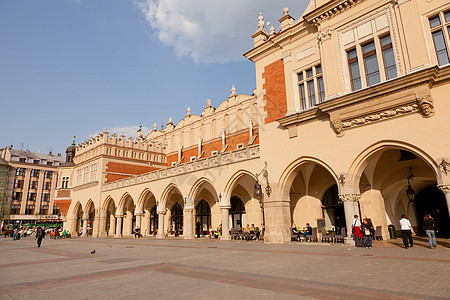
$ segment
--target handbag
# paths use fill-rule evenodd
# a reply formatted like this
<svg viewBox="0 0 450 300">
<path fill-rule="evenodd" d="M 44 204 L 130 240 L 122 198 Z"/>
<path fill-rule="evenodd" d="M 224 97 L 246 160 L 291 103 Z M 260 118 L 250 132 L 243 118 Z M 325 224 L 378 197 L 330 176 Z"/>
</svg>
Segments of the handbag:
<svg viewBox="0 0 450 300">
<path fill-rule="evenodd" d="M 364 233 L 365 231 L 365 235 L 369 236 L 371 234 L 369 229 L 365 229 Z"/>
</svg>

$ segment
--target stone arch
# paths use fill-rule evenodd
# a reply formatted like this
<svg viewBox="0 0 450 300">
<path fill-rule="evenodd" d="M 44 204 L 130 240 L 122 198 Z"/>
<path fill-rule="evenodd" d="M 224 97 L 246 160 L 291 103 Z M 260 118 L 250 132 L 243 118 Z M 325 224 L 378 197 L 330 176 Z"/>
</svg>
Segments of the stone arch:
<svg viewBox="0 0 450 300">
<path fill-rule="evenodd" d="M 114 199 L 109 195 L 108 195 L 103 203 L 102 210 L 102 214 L 103 218 L 101 219 L 100 230 L 100 236 L 114 236 L 116 228 L 116 214 L 117 208 Z"/>
<path fill-rule="evenodd" d="M 430 155 L 420 148 L 408 143 L 400 141 L 392 140 L 383 140 L 385 141 L 380 141 L 369 146 L 360 153 L 353 161 L 348 170 L 348 174 L 352 176 L 351 185 L 356 191 L 358 188 L 359 181 L 364 170 L 368 163 L 368 160 L 379 152 L 388 149 L 392 149 L 405 150 L 413 153 L 427 163 L 434 173 L 436 177 L 438 184 L 442 184 L 442 175 L 438 165 Z"/>
<path fill-rule="evenodd" d="M 289 198 L 290 188 L 296 176 L 297 176 L 296 171 L 297 170 L 306 164 L 315 164 L 320 166 L 327 170 L 329 174 L 333 177 L 335 182 L 338 182 L 338 177 L 335 172 L 328 164 L 321 160 L 317 158 L 309 156 L 302 156 L 289 164 L 285 169 L 279 179 L 278 184 L 282 198 Z"/>
<path fill-rule="evenodd" d="M 229 199 L 230 201 L 232 191 L 239 179 L 247 175 L 254 179 L 256 183 L 256 179 L 255 175 L 250 172 L 246 170 L 241 169 L 234 173 L 227 182 L 224 189 L 224 201 L 227 203 L 223 203 L 229 205 Z M 252 194 L 249 190 L 250 195 Z"/>
<path fill-rule="evenodd" d="M 148 198 L 149 197 L 155 197 L 153 192 L 150 189 L 146 188 L 140 193 L 136 206 L 136 211 L 139 212 L 143 212 L 143 209 L 145 202 Z"/>
<path fill-rule="evenodd" d="M 375 225 L 382 226 L 384 236 L 388 238 L 387 225 L 392 224 L 397 227 L 398 221 L 402 214 L 407 214 L 416 232 L 420 232 L 420 222 L 423 217 L 417 214 L 416 206 L 410 202 L 406 193 L 408 186 L 408 173 L 415 176 L 409 181 L 416 195 L 426 188 L 435 186 L 442 182 L 442 175 L 437 164 L 428 153 L 413 145 L 400 141 L 385 140 L 371 145 L 362 151 L 355 159 L 350 166 L 348 174 L 349 179 L 348 183 L 356 193 L 360 194 L 359 204 L 362 217 L 370 217 Z M 420 203 L 427 205 L 427 201 Z"/>
<path fill-rule="evenodd" d="M 91 200 L 93 199 L 89 199 L 86 205 L 85 204 L 85 208 L 83 216 L 84 219 L 88 219 L 90 214 L 93 209 L 95 214 L 95 205 L 93 201 Z"/>
<path fill-rule="evenodd" d="M 263 223 L 263 215 L 259 200 L 254 199 L 254 186 L 256 182 L 256 177 L 250 172 L 246 170 L 239 170 L 229 179 L 225 187 L 224 194 L 224 205 L 231 206 L 231 197 L 237 197 L 241 200 L 245 207 L 245 214 L 242 215 L 242 219 L 239 221 L 241 226 L 244 227 L 248 224 L 254 224 L 258 226 Z M 230 213 L 229 221 L 230 227 L 235 227 L 239 225 Z"/>
<path fill-rule="evenodd" d="M 184 232 L 184 223 L 185 219 L 178 213 L 177 214 L 176 218 L 171 217 L 174 212 L 174 207 L 178 205 L 183 209 L 185 208 L 184 200 L 181 192 L 177 185 L 171 182 L 164 190 L 161 196 L 161 202 L 159 206 L 159 210 L 165 212 L 164 223 L 164 228 L 163 232 L 168 232 L 172 234 L 178 235 L 178 234 L 182 235 Z M 179 208 L 175 211 L 179 212 Z"/>
<path fill-rule="evenodd" d="M 133 200 L 133 204 L 135 205 L 133 197 L 127 192 L 125 192 L 120 199 L 118 205 L 117 204 L 117 209 L 116 213 L 120 215 L 121 214 L 123 213 L 124 206 L 129 197 L 130 198 Z"/>
<path fill-rule="evenodd" d="M 173 193 L 178 193 L 181 195 L 182 195 L 180 190 L 176 184 L 174 183 L 170 183 L 164 190 L 161 195 L 160 200 L 159 207 L 161 210 L 165 210 L 167 208 L 167 204 L 168 200 Z M 184 200 L 183 203 L 179 203 L 183 206 L 184 204 Z"/>
<path fill-rule="evenodd" d="M 138 202 L 136 209 L 136 217 L 141 219 L 140 223 L 141 233 L 145 236 L 157 233 L 156 232 L 157 224 L 154 219 L 158 217 L 157 213 L 156 202 L 156 198 L 154 194 L 150 189 L 146 188 L 142 192 L 139 197 Z"/>
<path fill-rule="evenodd" d="M 77 236 L 80 234 L 81 234 L 81 226 L 83 215 L 83 211 L 81 203 L 78 201 L 75 205 L 73 210 L 72 217 L 72 228 L 70 229 L 71 233 Z"/>
<path fill-rule="evenodd" d="M 194 208 L 195 216 L 195 223 L 199 220 L 199 216 L 197 214 L 198 210 L 198 206 L 201 201 L 206 201 L 210 209 L 210 222 L 206 222 L 208 227 L 211 225 L 215 228 L 219 226 L 221 222 L 221 217 L 219 205 L 219 200 L 216 189 L 211 181 L 207 177 L 203 177 L 198 179 L 191 189 L 189 193 L 189 205 Z M 201 220 L 203 234 L 208 231 L 204 227 L 204 218 L 200 218 Z"/>
</svg>

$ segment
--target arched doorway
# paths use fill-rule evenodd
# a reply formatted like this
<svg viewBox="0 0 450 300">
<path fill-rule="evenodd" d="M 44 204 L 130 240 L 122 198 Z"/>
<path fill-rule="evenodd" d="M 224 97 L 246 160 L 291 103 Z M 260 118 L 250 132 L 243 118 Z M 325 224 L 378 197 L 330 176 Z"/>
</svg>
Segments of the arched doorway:
<svg viewBox="0 0 450 300">
<path fill-rule="evenodd" d="M 336 232 L 340 233 L 341 228 L 345 228 L 346 226 L 344 207 L 343 202 L 339 200 L 338 193 L 338 186 L 335 184 L 328 189 L 325 193 L 322 199 L 322 205 L 323 217 L 325 221 L 325 225 L 328 229 L 335 228 Z"/>
<path fill-rule="evenodd" d="M 87 234 L 92 236 L 94 227 L 95 215 L 95 208 L 93 204 L 90 207 L 89 213 L 88 220 Z"/>
<path fill-rule="evenodd" d="M 74 221 L 73 230 L 72 234 L 76 234 L 74 235 L 77 236 L 81 235 L 82 231 L 82 223 L 83 213 L 82 208 L 80 203 L 77 203 L 75 207 L 74 214 Z"/>
<path fill-rule="evenodd" d="M 243 202 L 239 197 L 235 196 L 234 196 L 230 199 L 231 205 L 229 212 L 231 219 L 231 223 L 232 227 L 230 228 L 238 228 L 245 227 L 246 222 L 246 218 L 245 213 L 246 215 L 245 207 Z"/>
<path fill-rule="evenodd" d="M 181 205 L 177 202 L 172 208 L 171 213 L 171 223 L 172 221 L 171 227 L 172 233 L 176 235 L 182 235 L 183 233 L 183 209 Z"/>
<path fill-rule="evenodd" d="M 134 202 L 132 197 L 128 195 L 125 200 L 123 206 L 123 212 L 122 231 L 122 235 L 125 237 L 131 237 L 132 235 L 133 229 L 135 225 L 135 218 L 134 213 L 135 207 Z"/>
<path fill-rule="evenodd" d="M 116 211 L 114 202 L 115 201 L 110 198 L 109 197 L 106 207 L 106 216 L 104 232 L 109 236 L 114 236 L 116 228 L 116 224 L 115 215 Z"/>
<path fill-rule="evenodd" d="M 150 214 L 150 234 L 156 235 L 157 234 L 158 226 L 158 220 L 157 207 L 156 205 L 151 209 Z"/>
<path fill-rule="evenodd" d="M 201 234 L 204 235 L 208 235 L 208 230 L 211 225 L 211 210 L 209 205 L 207 201 L 203 200 L 201 200 L 197 206 L 196 211 L 196 223 L 199 221 L 201 225 Z"/>
<path fill-rule="evenodd" d="M 409 219 L 416 233 L 420 233 L 422 229 L 421 224 L 424 212 L 419 214 L 417 207 L 425 209 L 431 200 L 422 201 L 425 196 L 420 196 L 421 191 L 431 186 L 436 186 L 437 182 L 436 174 L 426 155 L 418 150 L 411 150 L 398 146 L 391 146 L 387 145 L 382 147 L 376 147 L 377 151 L 366 154 L 366 160 L 357 162 L 361 168 L 355 174 L 359 181 L 354 183 L 359 184 L 360 198 L 359 202 L 361 213 L 361 218 L 370 218 L 375 226 L 381 226 L 382 233 L 384 238 L 389 239 L 388 226 L 392 224 L 399 232 L 399 221 L 404 213 Z M 415 192 L 417 201 L 411 202 L 407 193 L 410 188 Z M 420 202 L 416 206 L 415 202 Z"/>
<path fill-rule="evenodd" d="M 438 231 L 435 236 L 448 238 L 450 235 L 450 223 L 448 211 L 445 196 L 434 184 L 425 188 L 419 192 L 415 198 L 415 204 L 417 215 L 418 221 L 419 233 L 424 234 L 423 225 L 423 219 L 425 214 L 430 214 L 435 221 Z"/>
</svg>

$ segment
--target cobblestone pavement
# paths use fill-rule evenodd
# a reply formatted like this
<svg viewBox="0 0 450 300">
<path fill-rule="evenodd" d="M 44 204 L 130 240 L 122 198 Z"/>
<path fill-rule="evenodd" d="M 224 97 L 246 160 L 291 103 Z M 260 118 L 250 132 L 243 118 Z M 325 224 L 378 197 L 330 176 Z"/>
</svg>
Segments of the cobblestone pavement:
<svg viewBox="0 0 450 300">
<path fill-rule="evenodd" d="M 8 238 L 0 238 L 0 299 L 122 299 L 126 297 L 137 299 L 259 299 L 370 299 L 450 299 L 450 251 L 447 240 L 441 240 L 437 249 L 426 249 L 426 240 L 418 238 L 415 247 L 408 249 L 400 248 L 401 240 L 376 242 L 372 250 L 345 246 L 314 243 L 292 243 L 281 245 L 271 245 L 260 242 L 222 241 L 203 239 L 192 240 L 172 239 L 161 240 L 149 239 L 106 239 L 78 238 L 53 240 L 45 239 L 40 249 L 33 238 L 25 238 L 15 242 Z"/>
</svg>

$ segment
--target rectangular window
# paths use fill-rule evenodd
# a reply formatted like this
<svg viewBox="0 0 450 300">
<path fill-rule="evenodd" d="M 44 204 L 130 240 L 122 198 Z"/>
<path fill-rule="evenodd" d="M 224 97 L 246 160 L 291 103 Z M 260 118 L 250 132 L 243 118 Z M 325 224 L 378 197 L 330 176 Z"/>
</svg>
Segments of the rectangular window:
<svg viewBox="0 0 450 300">
<path fill-rule="evenodd" d="M 309 80 L 311 81 L 307 81 L 308 92 L 309 100 L 310 107 L 314 107 L 316 104 L 315 89 L 314 84 L 314 80 Z"/>
<path fill-rule="evenodd" d="M 318 96 L 319 102 L 323 102 L 325 97 L 324 84 L 321 65 L 317 65 L 305 71 L 298 73 L 298 78 L 300 109 L 304 110 L 315 107 L 317 103 L 317 98 Z"/>
<path fill-rule="evenodd" d="M 14 184 L 14 188 L 23 188 L 23 182 L 25 181 L 21 180 L 15 180 Z"/>
<path fill-rule="evenodd" d="M 22 199 L 22 192 L 13 192 L 12 200 L 15 201 L 21 201 Z"/>
<path fill-rule="evenodd" d="M 33 205 L 26 205 L 26 207 L 25 214 L 28 215 L 32 215 L 34 214 L 35 206 Z"/>
<path fill-rule="evenodd" d="M 46 193 L 43 193 L 42 196 L 41 200 L 43 201 L 41 202 L 48 202 L 50 199 L 50 194 Z"/>
<path fill-rule="evenodd" d="M 375 46 L 375 44 L 373 41 L 369 43 L 362 46 L 362 50 L 366 77 L 368 87 L 369 86 L 376 84 L 380 82 L 380 76 L 378 63 Z"/>
<path fill-rule="evenodd" d="M 397 77 L 397 73 L 395 59 L 390 35 L 381 38 L 380 41 L 383 57 L 386 76 L 386 80 L 392 79 Z"/>
<path fill-rule="evenodd" d="M 41 162 L 38 160 L 33 160 L 33 164 L 38 164 Z"/>
<path fill-rule="evenodd" d="M 361 84 L 361 78 L 359 68 L 357 53 L 356 49 L 354 49 L 347 52 L 349 68 L 350 73 L 352 90 L 355 91 L 361 89 L 362 85 Z"/>
<path fill-rule="evenodd" d="M 47 165 L 50 166 L 54 165 L 53 164 L 53 162 L 49 161 L 47 161 Z"/>
<path fill-rule="evenodd" d="M 307 108 L 306 103 L 306 97 L 304 84 L 302 83 L 300 86 L 300 101 L 301 109 L 304 110 Z"/>
<path fill-rule="evenodd" d="M 20 204 L 14 204 L 12 205 L 11 206 L 11 213 L 12 215 L 16 215 L 20 214 L 20 206 L 21 208 Z"/>
<path fill-rule="evenodd" d="M 59 215 L 57 216 L 61 215 L 60 210 L 58 206 L 54 204 L 53 207 L 53 215 Z"/>
<path fill-rule="evenodd" d="M 62 184 L 61 188 L 66 189 L 68 188 L 69 177 L 62 177 Z"/>
<path fill-rule="evenodd" d="M 42 215 L 46 215 L 48 214 L 48 210 L 49 206 L 47 205 L 42 205 L 40 206 L 40 210 L 39 214 Z"/>
<path fill-rule="evenodd" d="M 51 180 L 53 173 L 53 171 L 45 171 L 44 174 L 44 178 L 50 178 Z"/>
<path fill-rule="evenodd" d="M 50 187 L 51 183 L 49 182 L 44 182 L 43 185 L 43 190 L 50 190 Z"/>
<path fill-rule="evenodd" d="M 25 176 L 25 168 L 17 168 L 16 171 L 16 176 Z"/>
<path fill-rule="evenodd" d="M 34 201 L 32 202 L 36 201 L 36 193 L 30 193 L 32 192 L 28 193 L 27 197 L 27 201 Z"/>
<path fill-rule="evenodd" d="M 19 162 L 24 163 L 26 163 L 26 158 L 19 158 Z"/>
<path fill-rule="evenodd" d="M 39 177 L 39 170 L 36 169 L 32 169 L 31 172 L 30 176 L 33 177 Z"/>
<path fill-rule="evenodd" d="M 450 34 L 450 10 L 444 13 L 440 13 L 436 16 L 429 18 L 429 22 L 436 53 L 439 65 L 444 65 L 449 63 L 449 59 L 448 46 L 449 43 L 448 36 L 444 35 L 445 31 Z"/>
<path fill-rule="evenodd" d="M 35 181 L 30 181 L 29 186 L 30 189 L 36 189 L 37 187 L 37 182 Z"/>
</svg>

